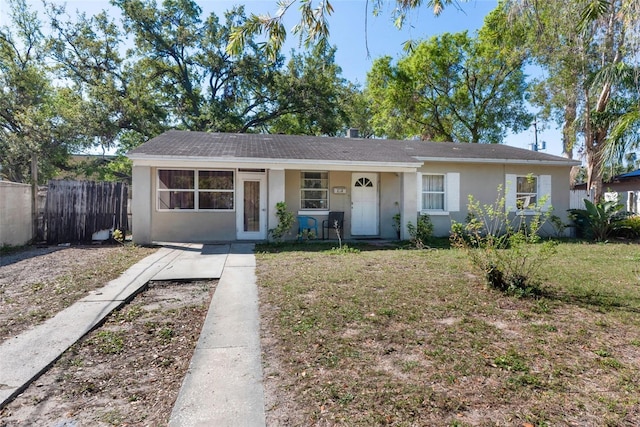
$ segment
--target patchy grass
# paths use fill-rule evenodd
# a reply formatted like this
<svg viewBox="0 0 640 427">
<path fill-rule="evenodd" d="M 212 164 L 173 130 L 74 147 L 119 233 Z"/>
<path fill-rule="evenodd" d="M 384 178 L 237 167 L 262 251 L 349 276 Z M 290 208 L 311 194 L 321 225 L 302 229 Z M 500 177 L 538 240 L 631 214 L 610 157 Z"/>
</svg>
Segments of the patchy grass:
<svg viewBox="0 0 640 427">
<path fill-rule="evenodd" d="M 640 425 L 640 245 L 563 243 L 558 246 L 558 253 L 545 267 L 542 299 L 508 297 L 486 286 L 469 265 L 462 252 L 454 249 L 413 250 L 356 245 L 360 252 L 334 256 L 322 245 L 279 245 L 275 253 L 265 246 L 259 248 L 257 271 L 261 302 L 268 422 L 298 425 L 523 425 Z"/>
<path fill-rule="evenodd" d="M 217 282 L 213 281 L 189 282 L 155 282 L 134 297 L 131 303 L 110 314 L 103 325 L 91 332 L 63 354 L 57 362 L 34 383 L 0 411 L 0 426 L 166 426 L 195 347 Z"/>
</svg>

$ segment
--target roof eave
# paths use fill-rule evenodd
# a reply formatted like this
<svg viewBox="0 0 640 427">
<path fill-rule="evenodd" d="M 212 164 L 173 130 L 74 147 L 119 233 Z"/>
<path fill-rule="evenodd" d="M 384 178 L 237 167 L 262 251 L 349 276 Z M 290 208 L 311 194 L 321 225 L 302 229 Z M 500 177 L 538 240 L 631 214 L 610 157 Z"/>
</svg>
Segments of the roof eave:
<svg viewBox="0 0 640 427">
<path fill-rule="evenodd" d="M 487 158 L 466 158 L 444 157 L 429 157 L 415 156 L 416 159 L 422 162 L 437 162 L 470 163 L 499 164 L 520 164 L 527 165 L 532 164 L 544 166 L 576 166 L 581 165 L 581 162 L 574 160 L 545 160 L 523 159 L 509 159 Z"/>
<path fill-rule="evenodd" d="M 212 163 L 223 164 L 227 167 L 246 167 L 268 169 L 306 169 L 329 170 L 354 170 L 358 171 L 373 170 L 399 172 L 411 172 L 422 166 L 422 162 L 387 162 L 305 159 L 254 158 L 226 157 L 175 156 L 171 155 L 151 155 L 130 153 L 126 156 L 132 160 L 135 166 L 170 167 L 187 167 L 199 164 Z"/>
</svg>

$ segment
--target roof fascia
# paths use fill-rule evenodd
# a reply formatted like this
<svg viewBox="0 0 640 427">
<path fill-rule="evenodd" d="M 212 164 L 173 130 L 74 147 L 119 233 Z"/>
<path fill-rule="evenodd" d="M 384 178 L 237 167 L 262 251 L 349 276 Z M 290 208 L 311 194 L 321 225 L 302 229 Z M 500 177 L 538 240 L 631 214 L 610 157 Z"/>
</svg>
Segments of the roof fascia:
<svg viewBox="0 0 640 427">
<path fill-rule="evenodd" d="M 222 167 L 231 168 L 289 169 L 344 171 L 364 171 L 397 172 L 416 172 L 417 168 L 422 167 L 422 162 L 413 162 L 409 163 L 401 162 L 360 162 L 287 159 L 241 158 L 176 157 L 172 156 L 152 156 L 131 154 L 126 156 L 132 160 L 134 166 L 166 167 L 198 167 L 204 164 L 208 166 L 215 163 Z"/>
<path fill-rule="evenodd" d="M 437 157 L 425 157 L 415 156 L 416 159 L 422 162 L 440 162 L 463 163 L 473 163 L 496 164 L 518 164 L 527 165 L 534 164 L 544 166 L 577 166 L 581 165 L 581 161 L 571 160 L 558 160 L 560 161 L 545 160 L 508 159 L 484 158 L 459 158 Z"/>
</svg>

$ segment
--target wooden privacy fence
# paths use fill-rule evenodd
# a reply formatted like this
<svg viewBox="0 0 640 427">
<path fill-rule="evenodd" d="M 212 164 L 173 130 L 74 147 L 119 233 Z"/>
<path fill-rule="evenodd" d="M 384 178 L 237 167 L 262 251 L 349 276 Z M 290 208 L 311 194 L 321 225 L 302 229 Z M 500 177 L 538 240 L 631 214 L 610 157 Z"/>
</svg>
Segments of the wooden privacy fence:
<svg viewBox="0 0 640 427">
<path fill-rule="evenodd" d="M 87 242 L 91 241 L 93 233 L 101 230 L 112 229 L 128 230 L 127 211 L 128 188 L 126 183 L 112 182 L 71 181 L 50 180 L 48 187 L 44 216 L 46 239 L 48 243 Z"/>
</svg>

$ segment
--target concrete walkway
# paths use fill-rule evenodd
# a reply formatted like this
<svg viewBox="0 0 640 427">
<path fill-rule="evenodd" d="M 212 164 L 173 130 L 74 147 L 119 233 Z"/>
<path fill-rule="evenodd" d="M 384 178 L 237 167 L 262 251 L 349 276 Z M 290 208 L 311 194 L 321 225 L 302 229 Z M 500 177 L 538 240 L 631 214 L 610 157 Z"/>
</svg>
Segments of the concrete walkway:
<svg viewBox="0 0 640 427">
<path fill-rule="evenodd" d="M 137 263 L 120 276 L 40 325 L 0 345 L 0 408 L 27 388 L 29 384 L 48 369 L 68 348 L 101 323 L 107 315 L 130 300 L 152 280 L 196 280 L 220 278 L 193 357 L 171 417 L 171 426 L 224 425 L 261 426 L 265 424 L 259 336 L 259 324 L 253 244 L 209 245 L 181 244 L 167 244 L 154 254 Z"/>
<path fill-rule="evenodd" d="M 255 277 L 255 260 L 252 244 L 233 244 L 215 292 L 187 374 L 184 380 L 169 423 L 170 427 L 189 426 L 265 426 L 265 420 L 259 330 L 258 298 Z"/>
</svg>

